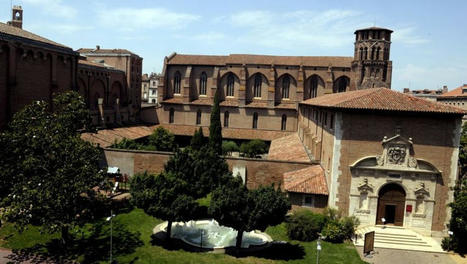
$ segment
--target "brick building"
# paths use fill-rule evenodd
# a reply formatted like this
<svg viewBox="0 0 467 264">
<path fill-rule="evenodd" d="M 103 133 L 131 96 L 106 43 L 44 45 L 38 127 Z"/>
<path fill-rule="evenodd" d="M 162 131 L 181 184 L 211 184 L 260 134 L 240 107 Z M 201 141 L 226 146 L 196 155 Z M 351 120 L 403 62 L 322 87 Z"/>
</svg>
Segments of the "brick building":
<svg viewBox="0 0 467 264">
<path fill-rule="evenodd" d="M 403 91 L 404 94 L 409 94 L 413 96 L 432 101 L 436 102 L 438 97 L 448 92 L 448 90 L 447 86 L 443 86 L 443 88 L 442 89 L 432 90 L 428 89 L 416 90 L 411 90 L 408 88 L 404 88 Z"/>
<path fill-rule="evenodd" d="M 149 97 L 148 99 L 149 89 L 149 78 L 148 74 L 143 74 L 141 80 L 141 102 L 144 103 L 148 103 Z"/>
<path fill-rule="evenodd" d="M 233 54 L 225 56 L 185 55 L 175 53 L 165 58 L 163 72 L 158 91 L 159 101 L 162 107 L 158 109 L 158 118 L 161 124 L 192 126 L 208 126 L 210 109 L 214 95 L 218 90 L 221 101 L 221 117 L 224 127 L 235 129 L 253 129 L 263 131 L 297 131 L 298 103 L 307 99 L 327 94 L 377 87 L 391 88 L 392 63 L 389 59 L 392 30 L 373 27 L 355 31 L 355 51 L 353 57 L 285 56 L 272 56 Z"/>
<path fill-rule="evenodd" d="M 12 117 L 14 113 L 20 110 L 26 105 L 34 101 L 39 100 L 51 101 L 53 94 L 76 88 L 76 76 L 79 54 L 70 48 L 29 32 L 22 29 L 23 10 L 19 6 L 15 6 L 12 11 L 12 20 L 8 24 L 0 23 L 0 129 L 3 128 Z"/>
<path fill-rule="evenodd" d="M 388 223 L 418 230 L 423 233 L 437 235 L 446 230 L 449 217 L 448 203 L 452 201 L 453 195 L 450 187 L 454 185 L 457 175 L 457 165 L 459 150 L 459 140 L 463 110 L 458 108 L 435 103 L 386 89 L 380 88 L 327 95 L 302 102 L 299 108 L 299 123 L 298 134 L 304 144 L 321 164 L 328 189 L 328 206 L 337 207 L 347 214 L 357 216 L 363 225 L 381 224 L 383 216 Z"/>
<path fill-rule="evenodd" d="M 467 110 L 467 84 L 463 84 L 463 85 L 451 91 L 445 93 L 440 96 L 437 97 L 437 102 L 444 104 L 445 104 L 458 107 L 464 110 Z M 463 122 L 464 124 L 467 120 L 467 116 L 463 116 Z"/>
</svg>

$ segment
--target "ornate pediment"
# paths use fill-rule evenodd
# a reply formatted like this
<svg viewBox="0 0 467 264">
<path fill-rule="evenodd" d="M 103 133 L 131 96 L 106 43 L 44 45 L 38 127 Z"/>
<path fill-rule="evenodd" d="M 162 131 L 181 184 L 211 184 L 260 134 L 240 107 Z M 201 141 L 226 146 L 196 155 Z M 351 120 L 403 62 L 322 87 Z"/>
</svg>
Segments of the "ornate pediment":
<svg viewBox="0 0 467 264">
<path fill-rule="evenodd" d="M 381 156 L 377 156 L 377 164 L 380 166 L 399 166 L 413 168 L 417 168 L 417 160 L 413 156 L 413 143 L 411 138 L 407 139 L 397 134 L 396 136 L 389 138 L 386 135 L 383 139 L 382 143 L 383 147 L 383 152 Z"/>
<path fill-rule="evenodd" d="M 368 179 L 366 177 L 359 185 L 357 188 L 360 192 L 361 193 L 366 193 L 373 192 L 373 186 L 368 183 Z"/>
<path fill-rule="evenodd" d="M 414 192 L 416 197 L 427 197 L 429 196 L 429 192 L 427 188 L 426 188 L 424 183 L 420 183 L 420 185 Z"/>
</svg>

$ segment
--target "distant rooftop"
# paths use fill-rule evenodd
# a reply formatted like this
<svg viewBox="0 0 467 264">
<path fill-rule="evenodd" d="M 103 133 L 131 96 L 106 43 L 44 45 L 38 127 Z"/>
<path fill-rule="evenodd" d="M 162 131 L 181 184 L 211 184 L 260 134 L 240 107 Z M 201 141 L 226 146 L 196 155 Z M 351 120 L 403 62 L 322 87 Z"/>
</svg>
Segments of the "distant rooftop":
<svg viewBox="0 0 467 264">
<path fill-rule="evenodd" d="M 111 54 L 116 55 L 131 55 L 138 56 L 138 55 L 126 49 L 102 49 L 98 46 L 97 45 L 95 49 L 87 48 L 81 48 L 76 51 L 80 53 L 81 54 L 86 56 L 90 56 L 97 55 L 95 56 Z"/>
<path fill-rule="evenodd" d="M 441 97 L 467 97 L 467 84 L 463 84 L 463 85 L 448 92 L 442 95 Z"/>
</svg>

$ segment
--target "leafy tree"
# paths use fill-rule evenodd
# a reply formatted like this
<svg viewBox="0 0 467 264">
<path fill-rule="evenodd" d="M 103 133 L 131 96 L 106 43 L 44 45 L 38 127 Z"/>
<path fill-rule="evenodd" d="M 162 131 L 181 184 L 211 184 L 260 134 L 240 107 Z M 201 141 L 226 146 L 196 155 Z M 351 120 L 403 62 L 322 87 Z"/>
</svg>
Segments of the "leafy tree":
<svg viewBox="0 0 467 264">
<path fill-rule="evenodd" d="M 206 140 L 203 134 L 203 131 L 201 127 L 196 131 L 195 132 L 191 140 L 190 145 L 193 150 L 200 150 L 202 147 L 206 145 Z"/>
<path fill-rule="evenodd" d="M 171 238 L 171 233 L 172 223 L 175 221 L 187 221 L 193 218 L 198 210 L 198 203 L 194 200 L 192 196 L 186 194 L 191 187 L 186 182 L 169 173 L 162 173 L 158 175 L 154 175 L 145 173 L 143 174 L 135 175 L 130 182 L 130 192 L 132 196 L 132 203 L 141 208 L 149 215 L 159 218 L 168 222 L 167 231 L 167 239 Z"/>
<path fill-rule="evenodd" d="M 311 212 L 310 210 L 304 209 L 300 209 L 302 210 L 295 211 L 289 218 L 286 225 L 288 237 L 295 240 L 306 241 L 312 241 L 319 237 L 318 235 L 322 230 L 327 221 L 327 219 L 324 215 Z"/>
<path fill-rule="evenodd" d="M 242 143 L 240 147 L 240 152 L 241 152 L 246 156 L 252 158 L 254 158 L 261 154 L 266 153 L 268 150 L 267 144 L 264 141 L 257 139 L 253 140 L 250 140 L 252 141 Z"/>
<path fill-rule="evenodd" d="M 150 146 L 151 145 L 155 147 L 155 150 L 166 151 L 173 151 L 175 147 L 175 137 L 173 133 L 162 127 L 158 127 L 148 138 L 148 142 Z"/>
<path fill-rule="evenodd" d="M 142 148 L 141 144 L 138 143 L 134 140 L 126 138 L 124 138 L 117 142 L 115 139 L 115 142 L 110 146 L 111 148 L 124 149 L 130 149 L 137 150 Z"/>
<path fill-rule="evenodd" d="M 467 178 L 464 177 L 459 180 L 457 184 L 454 188 L 454 201 L 449 205 L 451 208 L 451 218 L 449 224 L 449 229 L 453 232 L 452 236 L 448 237 L 443 240 L 443 248 L 447 250 L 451 249 L 461 254 L 467 253 Z"/>
<path fill-rule="evenodd" d="M 211 110 L 210 122 L 210 126 L 209 143 L 210 145 L 217 154 L 220 155 L 222 154 L 222 131 L 220 115 L 220 108 L 219 93 L 217 90 L 214 97 L 214 103 Z"/>
<path fill-rule="evenodd" d="M 223 155 L 231 155 L 232 151 L 233 152 L 239 151 L 239 148 L 237 144 L 233 141 L 223 141 L 222 144 L 222 151 Z"/>
<path fill-rule="evenodd" d="M 275 190 L 273 186 L 267 187 L 261 187 L 257 189 L 249 191 L 243 184 L 241 178 L 237 177 L 233 177 L 226 183 L 213 191 L 209 211 L 210 214 L 215 216 L 216 220 L 223 225 L 231 227 L 237 230 L 236 247 L 240 249 L 244 231 L 250 231 L 258 229 L 263 231 L 270 225 L 276 225 L 284 221 L 286 213 L 290 208 L 290 204 L 286 196 L 278 190 Z"/>
<path fill-rule="evenodd" d="M 460 174 L 461 178 L 467 171 L 467 123 L 464 123 L 462 127 L 462 131 L 460 141 L 459 161 L 459 164 L 461 168 Z"/>
<path fill-rule="evenodd" d="M 7 220 L 16 222 L 20 226 L 24 227 L 28 224 L 35 224 L 43 226 L 51 231 L 61 231 L 63 244 L 69 240 L 69 228 L 86 221 L 90 211 L 87 207 L 91 201 L 99 196 L 93 188 L 105 180 L 105 174 L 99 169 L 100 151 L 89 143 L 81 140 L 78 130 L 89 126 L 86 109 L 82 98 L 74 92 L 70 92 L 56 96 L 54 100 L 53 112 L 49 111 L 50 107 L 47 103 L 39 101 L 27 106 L 14 116 L 6 131 L 0 134 L 0 143 L 3 148 L 0 154 L 0 182 L 2 199 L 2 206 L 6 208 L 4 215 Z"/>
</svg>

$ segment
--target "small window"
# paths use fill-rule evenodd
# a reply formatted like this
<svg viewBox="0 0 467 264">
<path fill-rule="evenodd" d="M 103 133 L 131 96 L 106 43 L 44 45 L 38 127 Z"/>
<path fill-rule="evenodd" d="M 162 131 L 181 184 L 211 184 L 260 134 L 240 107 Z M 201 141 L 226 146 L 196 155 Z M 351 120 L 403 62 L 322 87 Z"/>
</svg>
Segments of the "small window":
<svg viewBox="0 0 467 264">
<path fill-rule="evenodd" d="M 234 96 L 234 77 L 232 73 L 231 72 L 228 76 L 227 81 L 227 96 Z"/>
<path fill-rule="evenodd" d="M 224 114 L 224 127 L 229 127 L 229 113 L 227 110 Z"/>
<path fill-rule="evenodd" d="M 288 99 L 289 97 L 290 81 L 290 79 L 288 75 L 287 75 L 283 78 L 282 85 L 282 98 L 284 99 Z"/>
<path fill-rule="evenodd" d="M 180 94 L 181 78 L 180 72 L 178 71 L 177 71 L 174 76 L 174 94 Z"/>
<path fill-rule="evenodd" d="M 313 196 L 309 195 L 304 195 L 303 198 L 302 206 L 309 207 L 313 207 L 314 205 L 314 201 Z"/>
<path fill-rule="evenodd" d="M 262 77 L 260 73 L 256 74 L 254 82 L 254 97 L 260 98 L 261 96 Z"/>
<path fill-rule="evenodd" d="M 333 129 L 334 129 L 334 114 L 331 114 L 330 117 L 330 128 Z"/>
<path fill-rule="evenodd" d="M 284 113 L 282 116 L 281 123 L 281 130 L 284 131 L 286 130 L 287 117 Z"/>
<path fill-rule="evenodd" d="M 174 109 L 172 108 L 170 108 L 169 113 L 169 123 L 174 123 Z"/>
<path fill-rule="evenodd" d="M 199 94 L 202 95 L 206 95 L 207 89 L 207 76 L 205 72 L 204 71 L 201 75 L 200 80 L 200 87 Z"/>
<path fill-rule="evenodd" d="M 252 127 L 253 129 L 257 129 L 258 117 L 258 113 L 255 112 L 253 115 L 253 120 Z"/>
<path fill-rule="evenodd" d="M 197 113 L 196 120 L 196 124 L 199 125 L 201 124 L 201 110 L 198 110 Z"/>
</svg>

